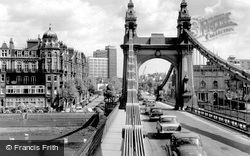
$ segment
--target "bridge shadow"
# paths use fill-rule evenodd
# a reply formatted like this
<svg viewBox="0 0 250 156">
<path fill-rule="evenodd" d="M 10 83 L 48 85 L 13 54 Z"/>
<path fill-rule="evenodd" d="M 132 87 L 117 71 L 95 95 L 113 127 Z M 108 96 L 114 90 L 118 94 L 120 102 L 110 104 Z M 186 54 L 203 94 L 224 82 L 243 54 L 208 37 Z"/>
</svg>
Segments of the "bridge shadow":
<svg viewBox="0 0 250 156">
<path fill-rule="evenodd" d="M 188 124 L 181 123 L 183 128 L 184 128 L 197 133 L 212 139 L 227 145 L 240 150 L 240 151 L 250 154 L 250 145 L 242 144 L 244 143 L 237 142 L 226 137 L 229 137 L 227 136 L 222 136 L 212 133 L 202 130 L 198 128 L 187 125 Z"/>
<path fill-rule="evenodd" d="M 146 137 L 148 137 L 148 139 L 156 140 L 169 139 L 171 138 L 171 134 L 161 134 L 150 132 L 148 133 L 147 133 Z"/>
</svg>

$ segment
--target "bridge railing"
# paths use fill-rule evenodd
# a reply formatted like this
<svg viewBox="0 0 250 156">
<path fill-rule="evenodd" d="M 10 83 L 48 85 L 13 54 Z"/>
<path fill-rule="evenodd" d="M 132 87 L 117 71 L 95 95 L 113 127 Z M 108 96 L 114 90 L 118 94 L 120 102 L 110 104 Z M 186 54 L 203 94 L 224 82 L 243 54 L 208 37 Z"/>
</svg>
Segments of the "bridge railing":
<svg viewBox="0 0 250 156">
<path fill-rule="evenodd" d="M 204 109 L 207 110 L 218 113 L 222 115 L 234 118 L 241 121 L 250 122 L 250 112 L 246 111 L 248 110 L 243 110 L 231 109 L 230 107 L 226 106 L 222 106 L 207 104 L 208 105 L 204 105 Z"/>
<path fill-rule="evenodd" d="M 188 105 L 187 110 L 188 111 L 192 113 L 203 117 L 214 121 L 229 127 L 246 134 L 250 136 L 250 123 L 242 120 L 240 120 L 236 118 L 222 114 L 222 113 L 209 110 L 201 109 L 202 108 L 197 108 L 189 107 Z"/>
</svg>

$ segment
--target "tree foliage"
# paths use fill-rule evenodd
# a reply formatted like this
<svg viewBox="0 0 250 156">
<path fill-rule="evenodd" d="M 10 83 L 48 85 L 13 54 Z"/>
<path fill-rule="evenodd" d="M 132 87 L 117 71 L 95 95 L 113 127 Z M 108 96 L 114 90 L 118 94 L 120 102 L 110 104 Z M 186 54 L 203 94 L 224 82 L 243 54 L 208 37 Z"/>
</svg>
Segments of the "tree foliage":
<svg viewBox="0 0 250 156">
<path fill-rule="evenodd" d="M 117 77 L 113 77 L 109 80 L 109 84 L 112 84 L 113 89 L 115 92 L 116 93 L 121 93 L 122 89 L 122 80 Z"/>
<path fill-rule="evenodd" d="M 114 97 L 115 97 L 116 94 L 112 84 L 108 84 L 104 93 L 104 94 L 105 99 L 110 99 Z"/>
<path fill-rule="evenodd" d="M 92 78 L 87 78 L 87 84 L 86 82 L 87 86 L 87 89 L 89 93 L 94 94 L 95 90 L 96 80 Z"/>
<path fill-rule="evenodd" d="M 64 89 L 63 87 L 61 94 L 62 98 L 66 100 L 67 101 L 72 101 L 77 97 L 77 93 L 78 91 L 74 82 L 75 81 L 66 81 L 64 85 Z"/>
<path fill-rule="evenodd" d="M 83 80 L 79 77 L 76 77 L 74 80 L 75 86 L 79 94 L 80 95 L 81 95 L 86 92 L 86 88 L 87 89 L 85 85 Z"/>
</svg>

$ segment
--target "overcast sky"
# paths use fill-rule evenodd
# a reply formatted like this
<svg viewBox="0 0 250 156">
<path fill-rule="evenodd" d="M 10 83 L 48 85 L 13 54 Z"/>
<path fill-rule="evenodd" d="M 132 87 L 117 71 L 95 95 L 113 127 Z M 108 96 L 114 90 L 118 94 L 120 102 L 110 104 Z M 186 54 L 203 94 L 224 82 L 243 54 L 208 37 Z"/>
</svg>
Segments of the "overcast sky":
<svg viewBox="0 0 250 156">
<path fill-rule="evenodd" d="M 27 39 L 36 39 L 39 33 L 42 38 L 43 33 L 48 30 L 50 22 L 51 23 L 53 32 L 57 33 L 59 40 L 79 51 L 84 52 L 86 56 L 92 56 L 92 52 L 98 49 L 104 49 L 106 45 L 112 45 L 116 46 L 118 55 L 118 76 L 122 77 L 122 67 L 123 55 L 120 46 L 123 42 L 124 30 L 124 19 L 127 8 L 127 4 L 129 0 L 43 0 L 0 0 L 0 42 L 9 42 L 9 38 L 13 38 L 16 48 L 24 48 L 26 44 Z M 230 19 L 239 25 L 235 28 L 235 33 L 230 35 L 226 35 L 203 44 L 211 50 L 218 52 L 219 56 L 225 59 L 230 55 L 235 55 L 240 58 L 250 59 L 249 42 L 250 44 L 250 0 L 187 0 L 189 13 L 193 17 L 197 16 L 210 17 L 217 14 L 228 12 L 232 13 Z M 154 32 L 164 33 L 165 37 L 169 36 L 176 37 L 176 32 L 177 18 L 181 0 L 133 0 L 137 17 L 137 32 L 138 36 L 149 36 Z M 146 64 L 145 73 L 160 72 L 167 72 L 169 63 L 165 61 L 148 61 L 141 67 L 140 72 L 144 69 Z M 163 65 L 167 68 L 162 68 Z"/>
</svg>

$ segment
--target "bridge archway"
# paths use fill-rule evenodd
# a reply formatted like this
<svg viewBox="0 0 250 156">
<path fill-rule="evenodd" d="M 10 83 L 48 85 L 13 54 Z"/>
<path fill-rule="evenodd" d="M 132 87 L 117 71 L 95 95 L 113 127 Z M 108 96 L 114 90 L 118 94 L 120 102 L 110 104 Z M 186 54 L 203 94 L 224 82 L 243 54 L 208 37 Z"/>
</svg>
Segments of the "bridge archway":
<svg viewBox="0 0 250 156">
<path fill-rule="evenodd" d="M 128 4 L 128 9 L 126 13 L 125 24 L 125 30 L 124 43 L 120 46 L 123 50 L 124 57 L 123 74 L 123 86 L 121 106 L 125 107 L 126 103 L 131 103 L 138 102 L 137 96 L 135 97 L 138 92 L 138 80 L 139 74 L 138 67 L 145 62 L 151 59 L 156 58 L 160 58 L 169 61 L 173 65 L 175 73 L 176 81 L 176 94 L 175 92 L 176 98 L 176 109 L 183 108 L 184 104 L 189 105 L 194 105 L 196 100 L 196 96 L 194 90 L 193 74 L 193 70 L 192 51 L 193 47 L 186 37 L 184 29 L 190 30 L 191 23 L 190 22 L 191 18 L 188 13 L 187 7 L 187 3 L 183 0 L 180 6 L 179 16 L 177 22 L 177 37 L 164 37 L 164 35 L 160 33 L 154 33 L 149 37 L 139 37 L 136 32 L 137 26 L 137 22 L 136 24 L 137 17 L 135 16 L 134 5 L 131 0 Z"/>
<path fill-rule="evenodd" d="M 140 95 L 140 91 L 145 91 L 156 94 L 156 100 L 160 100 L 164 99 L 164 96 L 167 95 L 173 98 L 174 96 L 173 90 L 171 78 L 172 70 L 172 66 L 170 62 L 164 59 L 160 58 L 150 58 L 150 59 L 142 63 L 138 63 L 139 78 L 138 82 L 138 92 Z M 168 81 L 172 85 L 166 85 Z M 170 75 L 169 73 L 170 70 Z"/>
</svg>

